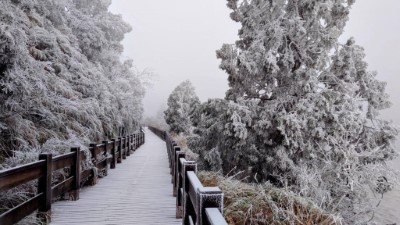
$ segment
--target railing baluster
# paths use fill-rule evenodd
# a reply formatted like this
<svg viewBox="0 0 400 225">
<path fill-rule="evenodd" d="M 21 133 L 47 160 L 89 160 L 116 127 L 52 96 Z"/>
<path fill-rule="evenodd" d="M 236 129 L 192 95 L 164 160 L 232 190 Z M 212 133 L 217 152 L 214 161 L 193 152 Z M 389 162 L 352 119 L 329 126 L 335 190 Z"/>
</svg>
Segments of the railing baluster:
<svg viewBox="0 0 400 225">
<path fill-rule="evenodd" d="M 183 221 L 186 222 L 188 221 L 188 216 L 192 214 L 193 214 L 194 206 L 190 199 L 188 194 L 189 190 L 190 184 L 187 171 L 188 172 L 189 171 L 197 172 L 197 165 L 198 164 L 193 161 L 188 161 L 184 160 L 183 162 L 182 169 L 182 184 L 184 193 L 183 198 L 182 207 L 183 205 L 183 213 L 182 218 L 183 216 Z"/>
<path fill-rule="evenodd" d="M 181 151 L 176 151 L 176 159 L 173 166 L 174 167 L 173 180 L 174 178 L 173 185 L 173 196 L 176 197 L 178 192 L 178 188 L 180 179 L 179 180 L 180 165 L 179 167 L 180 163 L 179 162 L 180 158 L 185 158 L 185 152 Z"/>
<path fill-rule="evenodd" d="M 126 159 L 126 154 L 127 156 L 126 149 L 126 137 L 124 137 L 120 140 L 122 141 L 121 145 L 122 153 L 122 159 Z"/>
<path fill-rule="evenodd" d="M 74 159 L 74 163 L 71 167 L 71 175 L 74 176 L 74 180 L 72 190 L 70 194 L 73 196 L 72 198 L 74 201 L 79 200 L 80 181 L 80 148 L 78 147 L 76 148 L 71 148 L 71 152 L 74 152 L 75 154 Z"/>
<path fill-rule="evenodd" d="M 108 174 L 108 161 L 107 154 L 108 156 L 107 151 L 108 141 L 103 141 L 102 144 L 104 144 L 103 155 L 104 160 L 106 160 L 106 165 L 104 169 L 104 175 L 107 176 Z"/>
<path fill-rule="evenodd" d="M 117 151 L 116 140 L 114 137 L 112 140 L 111 138 L 112 144 L 113 146 L 111 150 L 112 160 L 110 166 L 111 169 L 115 169 L 116 168 L 117 160 L 116 149 Z"/>
<path fill-rule="evenodd" d="M 122 139 L 120 136 L 118 139 L 118 154 L 117 163 L 122 163 Z"/>
<path fill-rule="evenodd" d="M 196 207 L 198 210 L 198 219 L 199 223 L 197 224 L 207 224 L 206 212 L 205 209 L 208 208 L 218 208 L 222 215 L 223 211 L 223 194 L 221 190 L 217 187 L 204 187 L 202 188 L 197 190 L 197 198 Z"/>
</svg>

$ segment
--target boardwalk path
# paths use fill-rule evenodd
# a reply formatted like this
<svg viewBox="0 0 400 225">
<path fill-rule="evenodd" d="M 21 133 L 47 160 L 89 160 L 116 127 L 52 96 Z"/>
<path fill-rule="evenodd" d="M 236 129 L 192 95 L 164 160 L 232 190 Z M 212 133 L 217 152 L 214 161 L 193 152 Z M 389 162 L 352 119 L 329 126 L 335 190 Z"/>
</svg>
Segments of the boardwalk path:
<svg viewBox="0 0 400 225">
<path fill-rule="evenodd" d="M 169 224 L 167 225 L 181 224 L 181 220 L 175 219 L 175 199 L 172 195 L 172 190 L 171 177 L 169 173 L 166 144 L 146 128 L 146 143 L 139 148 L 136 152 L 122 161 L 122 164 L 117 164 L 117 168 L 109 171 L 109 175 L 99 180 L 98 184 L 92 187 L 82 189 L 80 193 L 80 201 L 61 201 L 57 202 L 52 205 L 52 220 L 51 225 L 66 224 L 137 224 L 144 225 Z"/>
</svg>

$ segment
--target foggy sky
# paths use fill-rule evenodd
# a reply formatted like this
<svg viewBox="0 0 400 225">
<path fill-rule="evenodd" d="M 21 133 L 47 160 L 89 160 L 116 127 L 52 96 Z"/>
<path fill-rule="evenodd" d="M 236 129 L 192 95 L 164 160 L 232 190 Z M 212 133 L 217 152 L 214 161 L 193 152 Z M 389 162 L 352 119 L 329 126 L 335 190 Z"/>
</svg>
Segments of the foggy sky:
<svg viewBox="0 0 400 225">
<path fill-rule="evenodd" d="M 151 68 L 157 75 L 154 85 L 147 93 L 144 100 L 145 116 L 154 116 L 166 102 L 169 95 L 174 88 L 184 80 L 189 79 L 196 88 L 196 92 L 202 101 L 212 98 L 223 98 L 228 87 L 226 74 L 218 68 L 219 64 L 215 52 L 225 43 L 233 43 L 237 38 L 237 31 L 240 26 L 229 18 L 230 11 L 226 6 L 226 0 L 203 0 L 199 1 L 181 0 L 150 0 L 140 1 L 114 0 L 110 10 L 117 14 L 122 14 L 124 20 L 132 25 L 133 31 L 126 36 L 123 43 L 125 47 L 124 56 L 134 59 L 134 64 L 140 69 Z M 396 124 L 400 124 L 400 98 L 400 87 L 398 87 L 400 71 L 400 61 L 398 55 L 400 51 L 400 1 L 396 0 L 377 1 L 373 0 L 358 0 L 351 11 L 350 19 L 341 38 L 342 42 L 353 35 L 357 43 L 365 48 L 366 58 L 370 70 L 378 71 L 378 79 L 388 82 L 387 91 L 390 95 L 393 105 L 391 109 L 385 110 L 382 114 L 384 118 L 393 120 Z"/>
</svg>

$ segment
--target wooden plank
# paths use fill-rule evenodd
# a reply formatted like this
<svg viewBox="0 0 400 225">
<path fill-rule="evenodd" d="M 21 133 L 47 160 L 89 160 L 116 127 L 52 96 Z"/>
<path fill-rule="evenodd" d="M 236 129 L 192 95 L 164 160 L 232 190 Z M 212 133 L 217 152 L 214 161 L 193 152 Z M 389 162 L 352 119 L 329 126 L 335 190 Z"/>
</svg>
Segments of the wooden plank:
<svg viewBox="0 0 400 225">
<path fill-rule="evenodd" d="M 25 183 L 34 179 L 40 178 L 44 173 L 44 169 L 45 161 L 41 160 L 36 162 L 20 166 L 5 170 L 0 172 L 0 192 L 3 191 L 10 189 L 19 185 Z"/>
<path fill-rule="evenodd" d="M 108 163 L 107 165 L 108 161 L 107 158 L 102 159 L 101 161 L 97 162 L 96 166 L 99 170 L 104 169 L 108 167 Z"/>
<path fill-rule="evenodd" d="M 43 194 L 38 194 L 38 195 L 19 205 L 14 208 L 9 210 L 1 215 L 0 216 L 0 224 L 5 225 L 9 225 L 17 223 L 19 221 L 33 212 L 39 207 L 40 199 L 43 198 Z"/>
<path fill-rule="evenodd" d="M 74 181 L 74 177 L 69 177 L 69 178 L 56 185 L 52 187 L 52 197 L 55 198 L 61 195 L 70 191 L 73 187 L 72 185 Z"/>
<path fill-rule="evenodd" d="M 150 133 L 145 137 L 149 139 L 129 157 L 122 164 L 118 164 L 116 169 L 109 170 L 109 175 L 99 180 L 95 186 L 88 188 L 82 188 L 80 194 L 80 200 L 75 202 L 67 201 L 62 201 L 54 203 L 52 210 L 52 225 L 89 224 L 123 224 L 142 225 L 146 224 L 157 225 L 181 225 L 183 220 L 175 218 L 176 211 L 175 198 L 172 196 L 167 154 L 164 142 L 153 134 Z"/>
<path fill-rule="evenodd" d="M 68 167 L 72 165 L 73 165 L 74 161 L 74 154 L 76 153 L 71 152 L 53 158 L 53 162 L 52 168 L 53 166 L 53 171 L 55 171 L 62 168 Z"/>
</svg>

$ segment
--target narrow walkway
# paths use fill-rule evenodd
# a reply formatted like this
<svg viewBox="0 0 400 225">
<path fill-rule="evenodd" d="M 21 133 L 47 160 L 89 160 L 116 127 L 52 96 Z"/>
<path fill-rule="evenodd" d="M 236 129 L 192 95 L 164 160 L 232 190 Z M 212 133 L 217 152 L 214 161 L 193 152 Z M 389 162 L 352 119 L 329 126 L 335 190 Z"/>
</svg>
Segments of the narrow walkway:
<svg viewBox="0 0 400 225">
<path fill-rule="evenodd" d="M 175 199 L 172 195 L 172 190 L 171 177 L 169 173 L 167 154 L 165 143 L 146 128 L 146 139 L 144 144 L 120 164 L 117 164 L 117 168 L 109 171 L 108 176 L 99 180 L 95 186 L 87 188 L 83 188 L 80 193 L 80 197 L 79 201 L 61 201 L 57 202 L 52 205 L 52 220 L 51 225 L 72 224 L 137 224 L 144 225 L 169 224 L 167 225 L 181 224 L 181 220 L 175 219 Z"/>
</svg>

